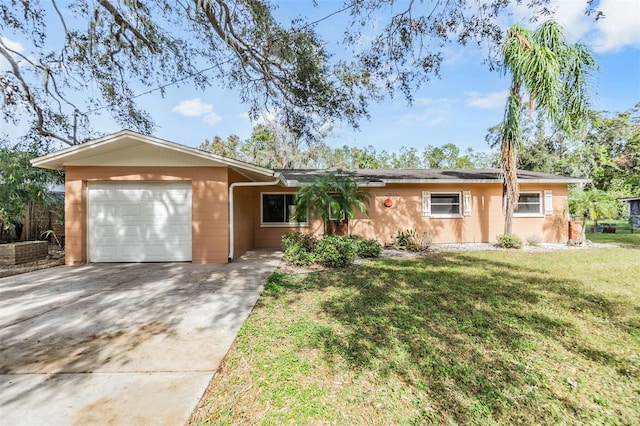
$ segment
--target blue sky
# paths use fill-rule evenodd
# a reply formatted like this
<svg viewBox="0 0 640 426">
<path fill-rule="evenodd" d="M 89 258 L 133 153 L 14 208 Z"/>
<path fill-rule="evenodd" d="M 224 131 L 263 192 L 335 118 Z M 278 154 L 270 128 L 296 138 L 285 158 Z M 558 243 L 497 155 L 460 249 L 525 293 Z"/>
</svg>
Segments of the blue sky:
<svg viewBox="0 0 640 426">
<path fill-rule="evenodd" d="M 476 150 L 488 150 L 484 137 L 488 128 L 501 122 L 509 79 L 498 72 L 492 72 L 482 63 L 487 53 L 476 46 L 462 47 L 451 45 L 447 48 L 440 79 L 434 78 L 414 94 L 415 101 L 410 107 L 401 95 L 370 106 L 371 119 L 362 121 L 359 132 L 337 123 L 325 141 L 333 148 L 344 145 L 364 147 L 371 144 L 378 150 L 397 151 L 401 146 L 421 148 L 429 144 L 439 146 L 452 141 L 462 149 L 470 147 Z M 587 0 L 552 0 L 552 5 L 556 10 L 556 19 L 564 26 L 570 42 L 583 42 L 591 48 L 601 69 L 593 78 L 593 105 L 596 110 L 623 111 L 640 101 L 640 0 L 599 0 L 599 7 L 605 14 L 605 18 L 597 22 L 584 15 Z M 140 105 L 149 112 L 158 125 L 155 136 L 192 146 L 218 135 L 226 139 L 231 133 L 246 139 L 251 133 L 252 125 L 246 114 L 248 107 L 240 103 L 238 94 L 231 90 L 213 87 L 203 92 L 184 87 L 169 87 L 163 99 L 157 92 L 138 99 Z M 338 0 L 318 0 L 318 8 L 310 7 L 311 1 L 289 0 L 281 2 L 277 12 L 278 17 L 294 17 L 302 15 L 318 18 L 340 9 L 344 3 Z M 327 43 L 330 51 L 340 52 L 339 37 L 343 32 L 347 16 L 339 14 L 320 23 L 317 29 Z M 512 16 L 504 19 L 505 29 L 516 21 L 531 26 L 528 22 L 531 13 L 525 6 L 511 7 Z M 108 133 L 120 130 L 116 123 L 103 116 L 92 121 L 98 131 Z M 261 120 L 269 119 L 269 114 L 264 114 Z"/>
</svg>

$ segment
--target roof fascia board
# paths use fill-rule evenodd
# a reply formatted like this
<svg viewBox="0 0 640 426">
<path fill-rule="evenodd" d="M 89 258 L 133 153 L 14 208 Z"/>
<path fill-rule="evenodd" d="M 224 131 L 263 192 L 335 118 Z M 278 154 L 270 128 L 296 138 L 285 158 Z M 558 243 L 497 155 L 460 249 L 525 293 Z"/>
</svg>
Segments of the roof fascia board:
<svg viewBox="0 0 640 426">
<path fill-rule="evenodd" d="M 289 187 L 302 187 L 311 183 L 307 182 L 293 179 L 288 181 L 282 174 L 281 176 L 281 180 L 284 186 Z M 387 185 L 382 181 L 379 182 L 370 182 L 362 184 L 358 182 L 358 187 L 383 187 Z"/>
<path fill-rule="evenodd" d="M 502 183 L 502 179 L 382 179 L 385 183 L 402 184 L 415 184 L 417 183 L 421 184 L 425 183 L 436 184 L 469 183 L 475 184 L 490 183 Z M 519 179 L 518 183 L 522 184 L 535 183 L 557 183 L 561 184 L 566 183 L 566 184 L 573 183 L 589 183 L 590 179 Z"/>
<path fill-rule="evenodd" d="M 502 180 L 498 179 L 418 179 L 380 179 L 381 183 L 375 183 L 359 184 L 358 187 L 384 187 L 388 184 L 473 184 L 502 183 Z M 555 179 L 520 179 L 519 184 L 540 183 L 570 184 L 581 183 L 589 183 L 590 179 L 567 179 L 563 180 Z M 299 180 L 287 180 L 282 175 L 283 184 L 288 187 L 300 187 L 305 185 L 306 183 Z"/>
</svg>

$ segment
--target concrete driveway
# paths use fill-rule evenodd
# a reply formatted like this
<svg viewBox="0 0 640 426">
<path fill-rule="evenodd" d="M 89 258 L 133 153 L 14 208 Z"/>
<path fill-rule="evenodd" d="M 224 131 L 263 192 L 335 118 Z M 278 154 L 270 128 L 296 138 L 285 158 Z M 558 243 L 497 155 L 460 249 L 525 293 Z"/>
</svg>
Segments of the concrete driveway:
<svg viewBox="0 0 640 426">
<path fill-rule="evenodd" d="M 157 424 L 177 425 L 185 422 L 196 405 L 258 298 L 268 277 L 279 263 L 280 253 L 257 250 L 228 265 L 156 264 L 96 264 L 73 267 L 61 267 L 0 279 L 0 423 L 9 425 L 36 424 Z"/>
</svg>

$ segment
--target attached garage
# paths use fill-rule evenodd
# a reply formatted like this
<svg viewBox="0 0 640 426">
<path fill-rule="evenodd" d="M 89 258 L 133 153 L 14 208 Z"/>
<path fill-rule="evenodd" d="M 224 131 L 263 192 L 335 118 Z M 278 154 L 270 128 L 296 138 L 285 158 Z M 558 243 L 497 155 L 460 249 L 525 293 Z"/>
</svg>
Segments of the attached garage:
<svg viewBox="0 0 640 426">
<path fill-rule="evenodd" d="M 142 182 L 88 182 L 88 261 L 93 262 L 145 262 L 192 261 L 192 193 L 191 182 Z"/>
<path fill-rule="evenodd" d="M 216 155 L 193 148 L 126 130 L 49 154 L 32 161 L 33 166 L 65 171 L 65 262 L 68 266 L 90 262 L 167 262 L 226 263 L 236 256 L 230 248 L 232 240 L 230 214 L 229 195 L 233 184 L 242 185 L 267 182 L 275 183 L 274 171 Z M 241 229 L 252 216 L 251 212 L 241 210 L 236 222 Z"/>
</svg>

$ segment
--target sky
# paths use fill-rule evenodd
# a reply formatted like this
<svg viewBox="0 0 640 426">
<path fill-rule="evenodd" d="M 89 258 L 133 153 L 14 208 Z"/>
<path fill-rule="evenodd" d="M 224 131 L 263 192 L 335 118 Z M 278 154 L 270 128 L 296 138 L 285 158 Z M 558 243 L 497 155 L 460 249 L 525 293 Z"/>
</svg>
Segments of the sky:
<svg viewBox="0 0 640 426">
<path fill-rule="evenodd" d="M 409 106 L 402 95 L 370 105 L 370 119 L 362 119 L 359 131 L 337 123 L 324 141 L 334 148 L 344 145 L 362 147 L 370 145 L 377 150 L 398 151 L 400 147 L 414 147 L 420 150 L 427 145 L 456 144 L 460 149 L 471 148 L 476 151 L 488 151 L 488 146 L 484 139 L 488 128 L 502 122 L 509 78 L 483 64 L 488 53 L 475 45 L 464 47 L 453 44 L 446 47 L 440 78 L 434 78 L 414 93 L 414 102 Z M 585 43 L 592 51 L 601 69 L 593 77 L 593 109 L 614 112 L 627 110 L 640 101 L 640 0 L 599 0 L 598 8 L 606 17 L 598 21 L 584 15 L 588 0 L 552 0 L 551 5 L 556 11 L 555 17 L 564 27 L 569 41 Z M 155 136 L 194 147 L 216 135 L 226 139 L 232 133 L 244 140 L 250 136 L 253 124 L 247 116 L 248 107 L 240 102 L 238 92 L 214 86 L 204 91 L 183 86 L 168 88 L 163 99 L 158 92 L 140 97 L 137 103 L 148 111 L 157 124 Z M 278 2 L 277 16 L 286 20 L 302 15 L 314 19 L 323 17 L 343 7 L 342 0 L 317 0 L 318 6 L 313 8 L 310 0 L 286 0 Z M 329 51 L 340 52 L 340 39 L 347 17 L 344 12 L 322 21 L 316 29 L 327 43 Z M 504 29 L 517 22 L 529 27 L 536 26 L 528 22 L 532 13 L 524 6 L 510 7 L 511 17 L 504 17 Z M 98 132 L 109 133 L 120 130 L 117 124 L 105 117 L 91 121 Z"/>
</svg>

